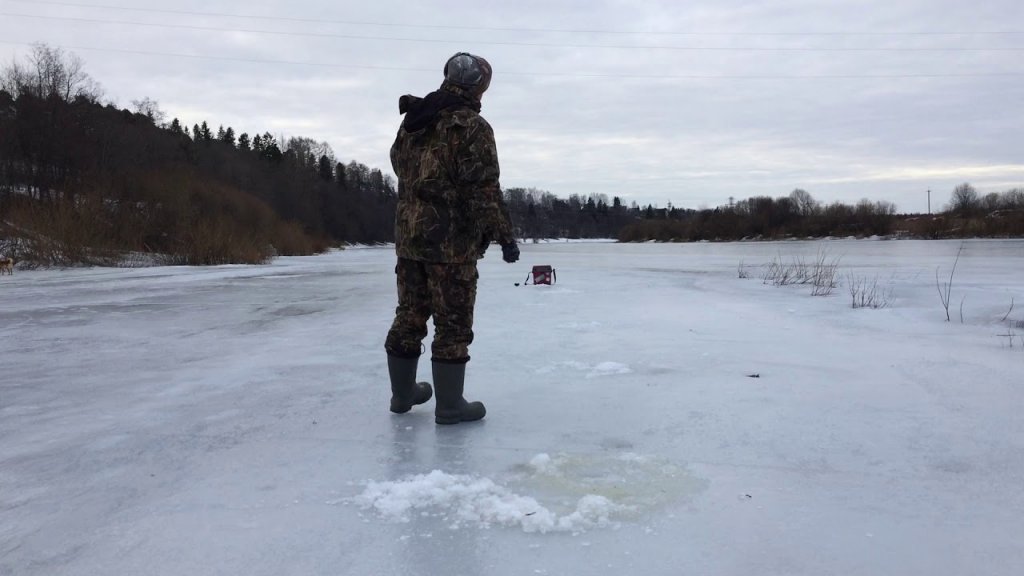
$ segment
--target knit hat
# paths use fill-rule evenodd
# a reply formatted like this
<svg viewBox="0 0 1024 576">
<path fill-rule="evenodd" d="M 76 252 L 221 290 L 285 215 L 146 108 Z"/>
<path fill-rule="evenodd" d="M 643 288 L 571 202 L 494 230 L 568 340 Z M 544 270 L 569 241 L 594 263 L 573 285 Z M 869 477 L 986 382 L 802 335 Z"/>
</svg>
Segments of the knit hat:
<svg viewBox="0 0 1024 576">
<path fill-rule="evenodd" d="M 460 52 L 451 57 L 445 64 L 444 73 L 446 81 L 470 92 L 479 97 L 486 91 L 489 86 L 492 75 L 492 69 L 490 65 L 484 58 L 464 52 Z"/>
</svg>

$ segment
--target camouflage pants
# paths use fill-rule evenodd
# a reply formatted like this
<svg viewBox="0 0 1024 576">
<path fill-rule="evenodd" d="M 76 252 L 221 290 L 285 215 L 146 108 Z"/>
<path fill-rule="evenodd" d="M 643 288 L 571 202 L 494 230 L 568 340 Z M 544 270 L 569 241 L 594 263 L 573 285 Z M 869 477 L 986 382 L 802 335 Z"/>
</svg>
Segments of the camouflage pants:
<svg viewBox="0 0 1024 576">
<path fill-rule="evenodd" d="M 398 304 L 394 321 L 387 337 L 385 347 L 389 354 L 406 357 L 419 356 L 422 341 L 427 335 L 427 321 L 432 315 L 435 329 L 435 333 L 431 348 L 433 359 L 454 362 L 469 361 L 468 347 L 473 341 L 472 327 L 478 274 L 476 263 L 460 264 L 437 264 L 399 258 L 396 268 L 398 295 Z"/>
</svg>

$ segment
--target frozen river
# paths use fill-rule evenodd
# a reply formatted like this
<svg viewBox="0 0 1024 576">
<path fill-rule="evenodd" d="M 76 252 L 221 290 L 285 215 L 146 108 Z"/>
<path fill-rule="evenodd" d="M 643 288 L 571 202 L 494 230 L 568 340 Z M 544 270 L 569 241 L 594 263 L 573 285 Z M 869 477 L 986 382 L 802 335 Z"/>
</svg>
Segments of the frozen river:
<svg viewBox="0 0 1024 576">
<path fill-rule="evenodd" d="M 1024 241 L 966 241 L 952 281 L 949 323 L 935 281 L 946 284 L 961 241 L 839 241 L 694 244 L 545 243 L 524 245 L 520 263 L 505 265 L 496 246 L 482 262 L 475 330 L 465 394 L 488 405 L 484 422 L 435 427 L 431 403 L 402 416 L 391 415 L 383 342 L 395 305 L 392 249 L 352 249 L 309 258 L 282 258 L 267 266 L 26 271 L 0 278 L 0 575 L 409 575 L 636 574 L 939 575 L 1024 573 L 1024 418 Z M 770 261 L 815 260 L 821 254 L 838 263 L 839 287 L 829 296 L 811 296 L 809 286 L 766 286 L 758 277 Z M 891 305 L 881 309 L 852 309 L 846 285 L 851 277 L 876 281 Z M 519 286 L 534 263 L 557 268 L 556 286 Z"/>
</svg>

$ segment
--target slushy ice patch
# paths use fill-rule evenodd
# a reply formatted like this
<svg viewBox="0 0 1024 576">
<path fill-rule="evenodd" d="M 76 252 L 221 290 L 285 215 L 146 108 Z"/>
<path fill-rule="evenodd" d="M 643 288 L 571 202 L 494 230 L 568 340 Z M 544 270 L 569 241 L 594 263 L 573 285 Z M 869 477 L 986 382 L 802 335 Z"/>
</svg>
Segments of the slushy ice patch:
<svg viewBox="0 0 1024 576">
<path fill-rule="evenodd" d="M 577 456 L 538 454 L 527 464 L 515 467 L 504 486 L 488 478 L 450 474 L 437 470 L 393 481 L 368 482 L 362 493 L 351 499 L 352 503 L 388 521 L 409 522 L 417 518 L 437 518 L 451 528 L 504 526 L 522 529 L 526 532 L 582 532 L 589 529 L 616 526 L 618 521 L 700 490 L 702 483 L 694 479 L 682 468 L 654 458 L 632 455 L 620 455 L 612 457 Z"/>
<path fill-rule="evenodd" d="M 706 482 L 694 476 L 683 467 L 662 458 L 631 453 L 603 454 L 542 454 L 534 456 L 528 464 L 514 468 L 512 483 L 530 492 L 539 494 L 545 501 L 552 500 L 555 506 L 562 505 L 581 494 L 589 494 L 603 497 L 621 507 L 619 516 L 635 515 L 692 495 L 706 488 Z"/>
</svg>

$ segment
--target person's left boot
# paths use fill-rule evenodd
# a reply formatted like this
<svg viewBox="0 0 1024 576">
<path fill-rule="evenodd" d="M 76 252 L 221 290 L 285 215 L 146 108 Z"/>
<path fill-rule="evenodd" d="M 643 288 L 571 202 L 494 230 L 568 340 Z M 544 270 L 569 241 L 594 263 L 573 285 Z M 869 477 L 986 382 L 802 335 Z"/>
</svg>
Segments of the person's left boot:
<svg viewBox="0 0 1024 576">
<path fill-rule="evenodd" d="M 401 414 L 409 411 L 414 405 L 423 404 L 432 398 L 433 392 L 431 385 L 425 382 L 416 382 L 416 377 L 418 357 L 406 358 L 395 356 L 388 354 L 388 366 L 391 384 L 392 394 L 390 409 L 393 413 Z"/>
</svg>

